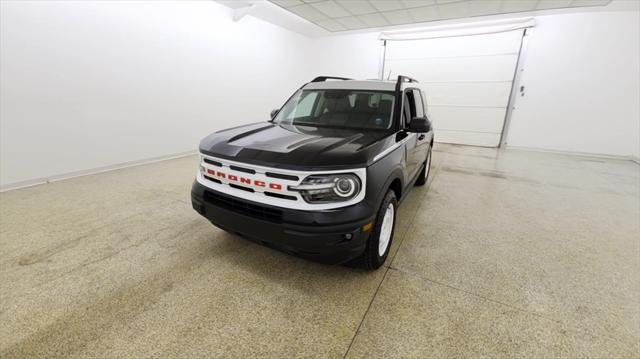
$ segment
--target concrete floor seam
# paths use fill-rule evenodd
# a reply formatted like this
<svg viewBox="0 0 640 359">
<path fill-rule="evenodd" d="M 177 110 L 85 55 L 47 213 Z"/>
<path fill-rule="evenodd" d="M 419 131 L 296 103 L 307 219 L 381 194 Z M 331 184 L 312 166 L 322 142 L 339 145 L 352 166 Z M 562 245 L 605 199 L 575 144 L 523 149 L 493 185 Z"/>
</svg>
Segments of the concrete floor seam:
<svg viewBox="0 0 640 359">
<path fill-rule="evenodd" d="M 368 304 L 367 308 L 360 321 L 345 353 L 342 358 L 345 359 L 349 353 L 361 327 L 372 305 L 381 286 L 384 281 L 389 270 L 389 267 L 386 267 L 383 276 L 376 289 L 371 299 Z"/>
<path fill-rule="evenodd" d="M 368 305 L 367 309 L 363 315 L 351 341 L 348 348 L 343 357 L 343 359 L 346 358 L 354 342 L 357 337 L 359 331 L 375 299 L 377 294 L 385 279 L 392 265 L 407 234 L 413 223 L 422 204 L 422 200 L 427 196 L 428 190 L 435 179 L 436 178 L 440 168 L 440 166 L 437 166 L 434 171 L 425 187 L 426 187 L 425 193 L 420 196 L 420 203 L 414 212 L 404 232 L 401 237 L 396 250 L 385 269 L 383 276 L 376 289 Z"/>
</svg>

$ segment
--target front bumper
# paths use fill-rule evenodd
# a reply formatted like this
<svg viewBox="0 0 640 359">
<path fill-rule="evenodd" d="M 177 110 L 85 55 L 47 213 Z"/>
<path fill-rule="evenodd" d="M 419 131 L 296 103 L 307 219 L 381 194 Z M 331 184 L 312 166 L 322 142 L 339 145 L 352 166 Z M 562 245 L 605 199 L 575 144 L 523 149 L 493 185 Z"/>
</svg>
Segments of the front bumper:
<svg viewBox="0 0 640 359">
<path fill-rule="evenodd" d="M 332 264 L 343 263 L 357 257 L 364 252 L 369 232 L 362 232 L 362 226 L 374 219 L 374 210 L 364 202 L 338 209 L 313 211 L 294 210 L 257 203 L 230 196 L 206 187 L 195 181 L 192 187 L 191 195 L 193 208 L 215 225 L 227 231 L 232 232 L 270 247 L 322 262 Z"/>
</svg>

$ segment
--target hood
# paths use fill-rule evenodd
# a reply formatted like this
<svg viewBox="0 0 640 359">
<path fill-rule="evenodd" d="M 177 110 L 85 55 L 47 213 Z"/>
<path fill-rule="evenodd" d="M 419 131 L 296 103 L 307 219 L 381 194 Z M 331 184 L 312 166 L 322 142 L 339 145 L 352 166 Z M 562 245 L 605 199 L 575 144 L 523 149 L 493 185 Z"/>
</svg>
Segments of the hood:
<svg viewBox="0 0 640 359">
<path fill-rule="evenodd" d="M 360 129 L 336 129 L 319 127 L 284 125 L 267 122 L 261 122 L 248 125 L 236 127 L 216 132 L 202 140 L 200 144 L 200 152 L 210 155 L 237 161 L 272 167 L 290 168 L 345 167 L 366 166 L 369 160 L 377 153 L 382 145 L 379 141 L 389 136 L 389 132 L 372 130 L 368 131 Z"/>
</svg>

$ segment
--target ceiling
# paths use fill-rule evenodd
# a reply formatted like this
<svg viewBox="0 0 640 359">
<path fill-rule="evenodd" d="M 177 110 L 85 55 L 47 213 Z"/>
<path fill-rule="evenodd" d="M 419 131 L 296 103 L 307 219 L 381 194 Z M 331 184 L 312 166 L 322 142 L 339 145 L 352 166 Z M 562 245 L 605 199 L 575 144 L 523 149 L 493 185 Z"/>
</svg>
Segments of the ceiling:
<svg viewBox="0 0 640 359">
<path fill-rule="evenodd" d="M 590 6 L 603 6 L 609 4 L 612 0 L 268 0 L 273 3 L 327 30 L 332 32 L 417 23 L 432 21 L 521 12 L 565 8 L 572 8 Z"/>
</svg>

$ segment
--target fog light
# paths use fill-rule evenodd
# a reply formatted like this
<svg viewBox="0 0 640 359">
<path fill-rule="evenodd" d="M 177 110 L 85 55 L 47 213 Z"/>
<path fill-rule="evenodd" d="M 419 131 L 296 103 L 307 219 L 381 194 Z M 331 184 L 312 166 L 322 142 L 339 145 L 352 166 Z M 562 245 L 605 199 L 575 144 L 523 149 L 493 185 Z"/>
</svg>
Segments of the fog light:
<svg viewBox="0 0 640 359">
<path fill-rule="evenodd" d="M 352 234 L 350 233 L 346 233 L 345 235 L 344 233 L 344 238 L 347 240 L 351 240 L 352 238 Z"/>
</svg>

